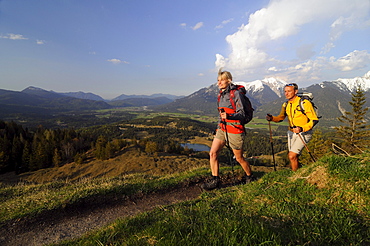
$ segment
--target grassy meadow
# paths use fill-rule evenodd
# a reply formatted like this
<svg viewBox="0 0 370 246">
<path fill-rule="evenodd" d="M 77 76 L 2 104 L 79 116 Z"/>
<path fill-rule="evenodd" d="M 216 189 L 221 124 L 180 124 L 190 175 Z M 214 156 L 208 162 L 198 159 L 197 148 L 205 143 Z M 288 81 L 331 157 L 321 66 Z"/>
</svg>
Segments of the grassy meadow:
<svg viewBox="0 0 370 246">
<path fill-rule="evenodd" d="M 204 192 L 198 199 L 166 207 L 159 207 L 150 212 L 141 214 L 135 217 L 119 219 L 114 223 L 96 232 L 91 233 L 80 239 L 60 244 L 61 245 L 369 245 L 370 225 L 369 203 L 370 199 L 369 187 L 370 183 L 369 178 L 370 170 L 369 155 L 353 158 L 347 158 L 336 156 L 330 156 L 323 158 L 317 163 L 305 167 L 294 173 L 288 170 L 267 173 L 257 182 L 247 185 L 236 186 L 211 192 Z"/>
<path fill-rule="evenodd" d="M 285 169 L 279 169 L 275 172 L 259 173 L 259 180 L 247 185 L 233 186 L 209 192 L 202 192 L 198 199 L 167 206 L 156 207 L 151 211 L 131 217 L 118 219 L 113 223 L 97 231 L 93 231 L 79 239 L 63 242 L 57 245 L 370 245 L 370 213 L 369 209 L 370 197 L 370 153 L 353 157 L 325 156 L 315 163 L 307 165 L 295 172 Z M 86 200 L 101 197 L 106 198 L 114 196 L 133 196 L 140 193 L 162 192 L 180 185 L 196 182 L 209 175 L 208 167 L 200 166 L 166 175 L 144 174 L 130 174 L 113 177 L 89 178 L 74 181 L 62 180 L 40 184 L 24 182 L 16 185 L 2 185 L 0 191 L 0 224 L 26 217 L 36 216 L 46 210 L 61 209 L 66 206 L 74 206 Z M 220 175 L 231 175 L 230 167 L 222 167 Z"/>
</svg>

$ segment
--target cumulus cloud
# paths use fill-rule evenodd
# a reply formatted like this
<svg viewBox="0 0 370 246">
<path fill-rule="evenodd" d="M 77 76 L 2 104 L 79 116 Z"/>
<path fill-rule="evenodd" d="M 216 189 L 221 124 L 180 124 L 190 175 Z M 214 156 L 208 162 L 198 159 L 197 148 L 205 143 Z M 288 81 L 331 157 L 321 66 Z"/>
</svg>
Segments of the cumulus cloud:
<svg viewBox="0 0 370 246">
<path fill-rule="evenodd" d="M 118 64 L 123 63 L 128 64 L 130 63 L 126 61 L 122 61 L 119 59 L 110 59 L 106 61 L 110 62 L 114 64 Z"/>
<path fill-rule="evenodd" d="M 329 64 L 335 68 L 336 68 L 342 71 L 350 71 L 359 69 L 363 68 L 368 64 L 370 63 L 370 54 L 366 51 L 365 50 L 361 51 L 355 50 L 347 55 L 338 59 L 336 59 L 333 57 L 331 57 L 330 62 Z"/>
<path fill-rule="evenodd" d="M 312 78 L 316 77 L 313 72 L 317 72 L 331 62 L 325 57 L 315 57 L 316 53 L 325 54 L 335 47 L 335 42 L 347 31 L 360 28 L 368 28 L 370 25 L 369 11 L 370 5 L 370 1 L 356 0 L 346 1 L 348 0 L 312 0 L 308 2 L 305 0 L 271 0 L 267 7 L 261 9 L 249 15 L 248 23 L 242 25 L 237 32 L 227 36 L 225 39 L 230 48 L 230 53 L 225 56 L 221 54 L 216 54 L 216 59 L 215 64 L 216 68 L 225 67 L 237 74 L 247 76 L 254 73 L 264 71 L 265 74 L 276 72 L 286 72 L 285 76 L 294 75 L 297 73 L 312 73 Z M 294 47 L 286 47 L 287 50 L 296 50 L 296 57 L 290 57 L 289 61 L 272 54 L 274 45 L 280 44 L 290 38 L 297 38 L 297 34 L 301 34 L 307 30 L 311 31 L 300 39 L 300 44 L 297 42 Z M 322 34 L 322 30 L 314 30 L 306 28 L 308 24 L 315 24 L 321 27 L 321 29 L 327 30 L 326 37 L 327 42 L 321 47 L 315 47 L 314 43 L 309 44 L 305 43 L 307 37 L 314 37 Z M 347 60 L 338 59 L 330 64 L 339 68 L 343 71 L 360 67 L 354 60 L 360 60 L 365 61 L 368 54 L 364 55 L 356 54 L 355 59 L 352 53 L 350 61 L 350 65 L 345 66 Z M 314 48 L 319 49 L 319 52 L 315 52 Z"/>
<path fill-rule="evenodd" d="M 29 38 L 25 38 L 23 35 L 19 34 L 16 34 L 10 33 L 4 36 L 0 36 L 0 38 L 6 39 L 17 40 L 26 40 Z"/>
</svg>

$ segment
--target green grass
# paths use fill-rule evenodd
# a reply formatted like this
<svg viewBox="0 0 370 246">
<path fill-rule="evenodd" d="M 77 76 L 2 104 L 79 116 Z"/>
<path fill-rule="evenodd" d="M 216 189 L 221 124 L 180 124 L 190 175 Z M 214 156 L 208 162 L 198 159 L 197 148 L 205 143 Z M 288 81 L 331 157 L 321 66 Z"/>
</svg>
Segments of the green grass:
<svg viewBox="0 0 370 246">
<path fill-rule="evenodd" d="M 369 185 L 370 163 L 359 158 L 347 158 L 335 156 L 329 156 L 294 173 L 288 170 L 269 173 L 263 176 L 259 181 L 246 185 L 232 187 L 210 192 L 204 192 L 199 199 L 185 202 L 174 205 L 157 208 L 150 212 L 140 214 L 134 217 L 120 219 L 97 232 L 91 233 L 80 239 L 62 243 L 59 245 L 370 245 L 369 201 L 370 203 Z"/>
<path fill-rule="evenodd" d="M 119 219 L 106 227 L 75 240 L 64 242 L 57 245 L 370 245 L 370 223 L 370 182 L 369 178 L 370 170 L 369 153 L 351 158 L 336 156 L 327 156 L 312 164 L 305 166 L 294 173 L 289 170 L 282 170 L 265 174 L 256 182 L 250 184 L 231 187 L 209 192 L 203 192 L 198 199 L 167 206 L 158 207 L 151 211 L 132 217 Z M 159 177 L 140 174 L 112 178 L 85 180 L 77 182 L 56 182 L 44 184 L 22 184 L 0 187 L 0 224 L 21 218 L 35 216 L 41 212 L 76 205 L 88 199 L 122 195 L 127 196 L 164 190 L 209 175 L 209 168 L 201 168 L 181 173 Z M 222 167 L 221 172 L 225 175 L 230 173 L 230 167 Z"/>
<path fill-rule="evenodd" d="M 20 184 L 13 186 L 6 186 L 0 187 L 0 224 L 10 220 L 18 219 L 24 217 L 34 216 L 46 210 L 50 210 L 62 208 L 66 206 L 72 206 L 81 202 L 87 199 L 91 199 L 95 197 L 114 196 L 118 195 L 131 196 L 137 194 L 144 194 L 149 192 L 153 192 L 170 188 L 178 185 L 200 175 L 206 175 L 208 170 L 204 169 L 200 169 L 196 173 L 191 171 L 175 175 L 168 175 L 164 177 L 156 176 L 150 176 L 142 174 L 129 175 L 115 178 L 83 179 L 77 182 L 64 182 L 60 181 L 44 184 Z"/>
</svg>

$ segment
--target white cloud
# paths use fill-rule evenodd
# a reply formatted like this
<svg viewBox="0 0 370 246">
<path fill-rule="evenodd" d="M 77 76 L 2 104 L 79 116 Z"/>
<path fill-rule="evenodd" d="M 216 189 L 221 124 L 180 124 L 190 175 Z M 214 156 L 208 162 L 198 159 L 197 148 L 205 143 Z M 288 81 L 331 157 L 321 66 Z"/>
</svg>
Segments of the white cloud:
<svg viewBox="0 0 370 246">
<path fill-rule="evenodd" d="M 331 66 L 340 70 L 341 71 L 348 71 L 357 70 L 366 67 L 366 65 L 370 63 L 370 54 L 366 51 L 365 50 L 361 51 L 355 50 L 347 55 L 336 60 L 332 56 L 330 63 Z"/>
<path fill-rule="evenodd" d="M 203 27 L 204 23 L 203 22 L 200 22 L 196 23 L 197 24 L 193 27 L 191 28 L 194 30 L 196 30 L 202 27 Z"/>
<path fill-rule="evenodd" d="M 44 40 L 38 40 L 35 42 L 39 45 L 41 45 L 45 44 L 45 41 Z"/>
<path fill-rule="evenodd" d="M 294 62 L 290 62 L 290 66 L 278 68 L 279 67 L 271 67 L 267 69 L 277 77 L 283 78 L 287 81 L 292 81 L 304 84 L 307 84 L 311 82 L 320 82 L 326 79 L 324 72 L 333 70 L 338 72 L 335 73 L 355 71 L 365 68 L 370 62 L 370 54 L 367 50 L 360 51 L 356 50 L 340 58 L 320 56 L 313 60 L 309 60 L 298 64 L 294 64 Z"/>
<path fill-rule="evenodd" d="M 227 63 L 228 59 L 219 54 L 216 54 L 216 58 L 215 65 L 217 69 L 225 67 L 226 63 Z"/>
<path fill-rule="evenodd" d="M 365 28 L 370 26 L 370 20 L 368 14 L 370 7 L 370 1 L 354 1 L 354 3 L 348 3 L 346 6 L 347 10 L 342 14 L 347 14 L 347 16 L 339 15 L 341 16 L 337 17 L 331 25 L 330 42 L 333 42 L 340 38 L 343 33 L 354 29 L 358 29 Z"/>
<path fill-rule="evenodd" d="M 250 14 L 248 23 L 241 26 L 238 31 L 226 37 L 225 39 L 230 48 L 230 53 L 226 56 L 216 54 L 215 68 L 221 67 L 225 67 L 237 74 L 246 76 L 257 72 L 270 73 L 274 71 L 287 72 L 286 76 L 298 76 L 294 73 L 300 73 L 305 74 L 312 73 L 312 78 L 318 77 L 313 74 L 327 65 L 328 59 L 320 57 L 313 57 L 318 53 L 314 49 L 316 44 L 310 44 L 304 43 L 308 37 L 315 37 L 322 34 L 322 30 L 328 30 L 326 35 L 327 43 L 318 48 L 322 55 L 335 47 L 335 43 L 342 34 L 347 31 L 360 28 L 366 28 L 370 26 L 369 10 L 370 8 L 370 1 L 356 0 L 310 0 L 309 3 L 305 0 L 271 0 L 268 6 Z M 290 37 L 294 37 L 300 41 L 292 47 L 287 45 L 286 49 L 296 50 L 296 58 L 289 57 L 289 60 L 285 61 L 270 53 L 277 44 L 281 44 Z M 353 57 L 349 65 L 339 59 L 332 65 L 345 70 L 359 67 Z M 321 27 L 313 30 L 305 27 L 312 22 Z M 356 53 L 356 60 L 360 60 L 360 55 Z M 307 36 L 298 37 L 297 34 L 304 34 Z M 305 33 L 308 29 L 311 33 Z M 366 60 L 364 55 L 363 60 Z"/>
<path fill-rule="evenodd" d="M 198 75 L 199 77 L 203 77 L 205 75 L 203 73 L 199 73 Z"/>
<path fill-rule="evenodd" d="M 181 22 L 180 27 L 185 28 L 186 28 L 187 24 L 186 23 L 182 23 Z"/>
<path fill-rule="evenodd" d="M 16 34 L 10 33 L 4 36 L 0 36 L 0 38 L 6 39 L 17 40 L 26 40 L 29 38 L 25 38 L 23 35 L 19 34 Z"/>
<path fill-rule="evenodd" d="M 331 49 L 335 47 L 335 44 L 331 42 L 329 42 L 322 48 L 322 52 L 321 50 L 320 54 L 324 54 L 328 53 Z"/>
<path fill-rule="evenodd" d="M 110 59 L 106 61 L 110 62 L 114 64 L 118 64 L 123 63 L 128 64 L 130 63 L 126 61 L 122 61 L 119 59 Z"/>
<path fill-rule="evenodd" d="M 215 29 L 220 29 L 224 27 L 225 25 L 233 21 L 235 19 L 232 18 L 227 20 L 222 21 L 222 23 L 221 24 L 216 26 Z"/>
</svg>

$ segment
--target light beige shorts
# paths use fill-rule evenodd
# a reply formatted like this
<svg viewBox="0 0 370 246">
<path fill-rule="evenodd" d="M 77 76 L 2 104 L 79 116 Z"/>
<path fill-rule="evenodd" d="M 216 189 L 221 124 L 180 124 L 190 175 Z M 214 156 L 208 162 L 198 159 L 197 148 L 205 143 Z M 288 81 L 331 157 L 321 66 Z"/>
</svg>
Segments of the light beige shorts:
<svg viewBox="0 0 370 246">
<path fill-rule="evenodd" d="M 299 134 L 302 136 L 302 140 L 299 136 L 299 135 L 290 131 L 288 131 L 288 147 L 289 151 L 291 151 L 299 155 L 300 155 L 302 150 L 309 141 L 311 140 L 312 136 L 312 131 L 302 132 Z M 304 141 L 305 143 L 302 142 Z"/>
<path fill-rule="evenodd" d="M 216 133 L 215 138 L 220 139 L 220 140 L 226 142 L 228 139 L 229 143 L 229 144 L 232 149 L 236 149 L 238 150 L 243 149 L 243 145 L 245 136 L 245 133 L 240 134 L 236 134 L 228 133 L 227 139 L 226 136 L 226 132 L 223 131 L 219 129 Z"/>
</svg>

